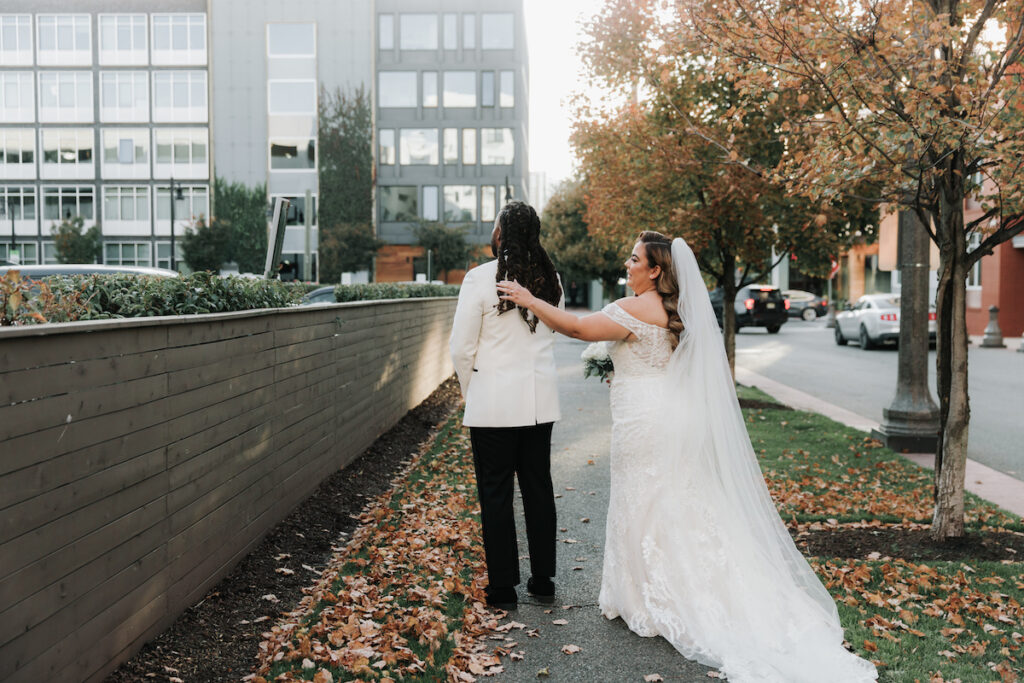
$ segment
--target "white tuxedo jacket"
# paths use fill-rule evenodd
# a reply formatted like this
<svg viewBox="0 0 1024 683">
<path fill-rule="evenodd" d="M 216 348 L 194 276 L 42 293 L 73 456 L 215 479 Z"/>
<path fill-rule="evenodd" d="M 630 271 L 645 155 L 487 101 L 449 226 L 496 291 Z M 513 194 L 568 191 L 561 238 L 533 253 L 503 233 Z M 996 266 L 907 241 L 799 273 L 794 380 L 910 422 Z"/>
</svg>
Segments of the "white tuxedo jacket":
<svg viewBox="0 0 1024 683">
<path fill-rule="evenodd" d="M 536 332 L 532 334 L 516 308 L 499 316 L 495 306 L 499 301 L 496 289 L 497 260 L 480 265 L 468 272 L 461 287 L 450 340 L 450 352 L 466 404 L 463 423 L 469 427 L 511 427 L 536 425 L 560 419 L 557 384 L 557 371 L 554 359 L 554 331 L 538 321 Z M 564 309 L 564 296 L 558 306 Z"/>
</svg>

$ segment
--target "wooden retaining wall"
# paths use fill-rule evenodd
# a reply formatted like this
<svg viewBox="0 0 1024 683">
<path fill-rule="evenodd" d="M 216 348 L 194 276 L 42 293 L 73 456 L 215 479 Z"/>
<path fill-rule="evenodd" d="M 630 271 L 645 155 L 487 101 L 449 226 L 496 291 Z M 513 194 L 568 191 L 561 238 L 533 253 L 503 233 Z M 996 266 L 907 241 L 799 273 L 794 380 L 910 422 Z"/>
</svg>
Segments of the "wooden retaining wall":
<svg viewBox="0 0 1024 683">
<path fill-rule="evenodd" d="M 352 460 L 452 373 L 447 344 L 455 298 L 358 303 L 253 312 L 0 328 L 0 681 L 99 681 L 195 603 L 326 477 Z"/>
</svg>

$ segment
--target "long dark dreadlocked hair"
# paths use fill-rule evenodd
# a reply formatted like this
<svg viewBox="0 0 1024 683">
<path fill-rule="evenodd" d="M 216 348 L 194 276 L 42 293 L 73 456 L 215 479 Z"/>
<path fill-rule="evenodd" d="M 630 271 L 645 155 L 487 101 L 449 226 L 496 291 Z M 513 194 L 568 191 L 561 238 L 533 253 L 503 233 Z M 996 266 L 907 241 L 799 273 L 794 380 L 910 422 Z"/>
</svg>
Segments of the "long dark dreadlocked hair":
<svg viewBox="0 0 1024 683">
<path fill-rule="evenodd" d="M 496 281 L 513 280 L 525 287 L 535 296 L 553 305 L 558 305 L 562 292 L 554 266 L 539 240 L 541 224 L 538 216 L 534 209 L 523 201 L 512 200 L 503 207 L 498 216 L 498 224 L 500 228 L 500 243 L 497 256 L 498 262 Z M 516 306 L 512 301 L 500 300 L 497 306 L 499 315 L 518 307 L 521 316 L 530 328 L 531 333 L 535 333 L 538 320 L 528 309 Z"/>
</svg>

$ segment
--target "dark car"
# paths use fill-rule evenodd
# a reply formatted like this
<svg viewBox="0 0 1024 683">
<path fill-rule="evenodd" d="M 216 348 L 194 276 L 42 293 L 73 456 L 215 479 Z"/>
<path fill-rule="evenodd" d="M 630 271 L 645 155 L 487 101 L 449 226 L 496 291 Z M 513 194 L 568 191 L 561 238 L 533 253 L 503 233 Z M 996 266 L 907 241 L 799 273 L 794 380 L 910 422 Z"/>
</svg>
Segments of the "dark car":
<svg viewBox="0 0 1024 683">
<path fill-rule="evenodd" d="M 799 317 L 806 321 L 812 321 L 827 314 L 828 308 L 828 300 L 818 295 L 802 290 L 784 290 L 783 295 L 790 303 L 788 311 L 790 317 Z"/>
<path fill-rule="evenodd" d="M 735 303 L 736 330 L 745 327 L 765 327 L 769 333 L 778 333 L 788 318 L 789 302 L 778 288 L 766 285 L 748 285 L 738 290 Z M 719 324 L 723 326 L 723 291 L 718 288 L 708 293 Z"/>
</svg>

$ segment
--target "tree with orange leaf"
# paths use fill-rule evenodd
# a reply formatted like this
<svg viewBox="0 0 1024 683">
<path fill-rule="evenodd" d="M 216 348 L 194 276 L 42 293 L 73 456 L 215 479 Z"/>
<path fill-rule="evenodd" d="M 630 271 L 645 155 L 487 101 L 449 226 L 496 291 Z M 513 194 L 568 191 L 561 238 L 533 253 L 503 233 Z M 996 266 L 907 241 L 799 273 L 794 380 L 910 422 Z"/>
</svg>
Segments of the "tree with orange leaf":
<svg viewBox="0 0 1024 683">
<path fill-rule="evenodd" d="M 964 484 L 969 416 L 967 370 L 966 277 L 980 258 L 1024 229 L 1024 93 L 1020 77 L 1024 43 L 1024 0 L 815 0 L 697 0 L 673 4 L 663 15 L 660 36 L 666 41 L 646 57 L 646 68 L 665 64 L 676 50 L 698 51 L 725 71 L 743 94 L 797 95 L 798 102 L 819 101 L 826 105 L 814 116 L 794 116 L 779 129 L 777 138 L 788 146 L 772 175 L 813 200 L 832 200 L 853 194 L 915 212 L 939 248 L 937 373 L 941 430 L 936 458 L 936 504 L 932 530 L 937 540 L 964 535 Z M 980 218 L 965 223 L 964 200 L 979 196 L 985 213 Z M 735 147 L 727 139 L 717 139 L 723 159 L 734 158 Z M 969 248 L 973 236 L 980 235 L 980 246 Z"/>
<path fill-rule="evenodd" d="M 591 40 L 581 48 L 591 76 L 611 91 L 631 96 L 626 104 L 610 109 L 587 104 L 579 108 L 573 140 L 581 160 L 590 230 L 627 248 L 640 230 L 651 229 L 688 240 L 705 275 L 723 291 L 723 336 L 730 365 L 735 366 L 735 302 L 739 288 L 765 277 L 778 260 L 796 254 L 805 273 L 824 275 L 841 245 L 853 235 L 868 231 L 872 219 L 858 204 L 851 209 L 828 199 L 815 202 L 788 194 L 784 185 L 763 172 L 752 172 L 752 167 L 773 168 L 786 151 L 775 132 L 794 112 L 809 105 L 793 97 L 740 92 L 727 76 L 699 55 L 682 52 L 665 55 L 662 50 L 667 44 L 655 3 L 611 0 L 588 27 Z"/>
</svg>

